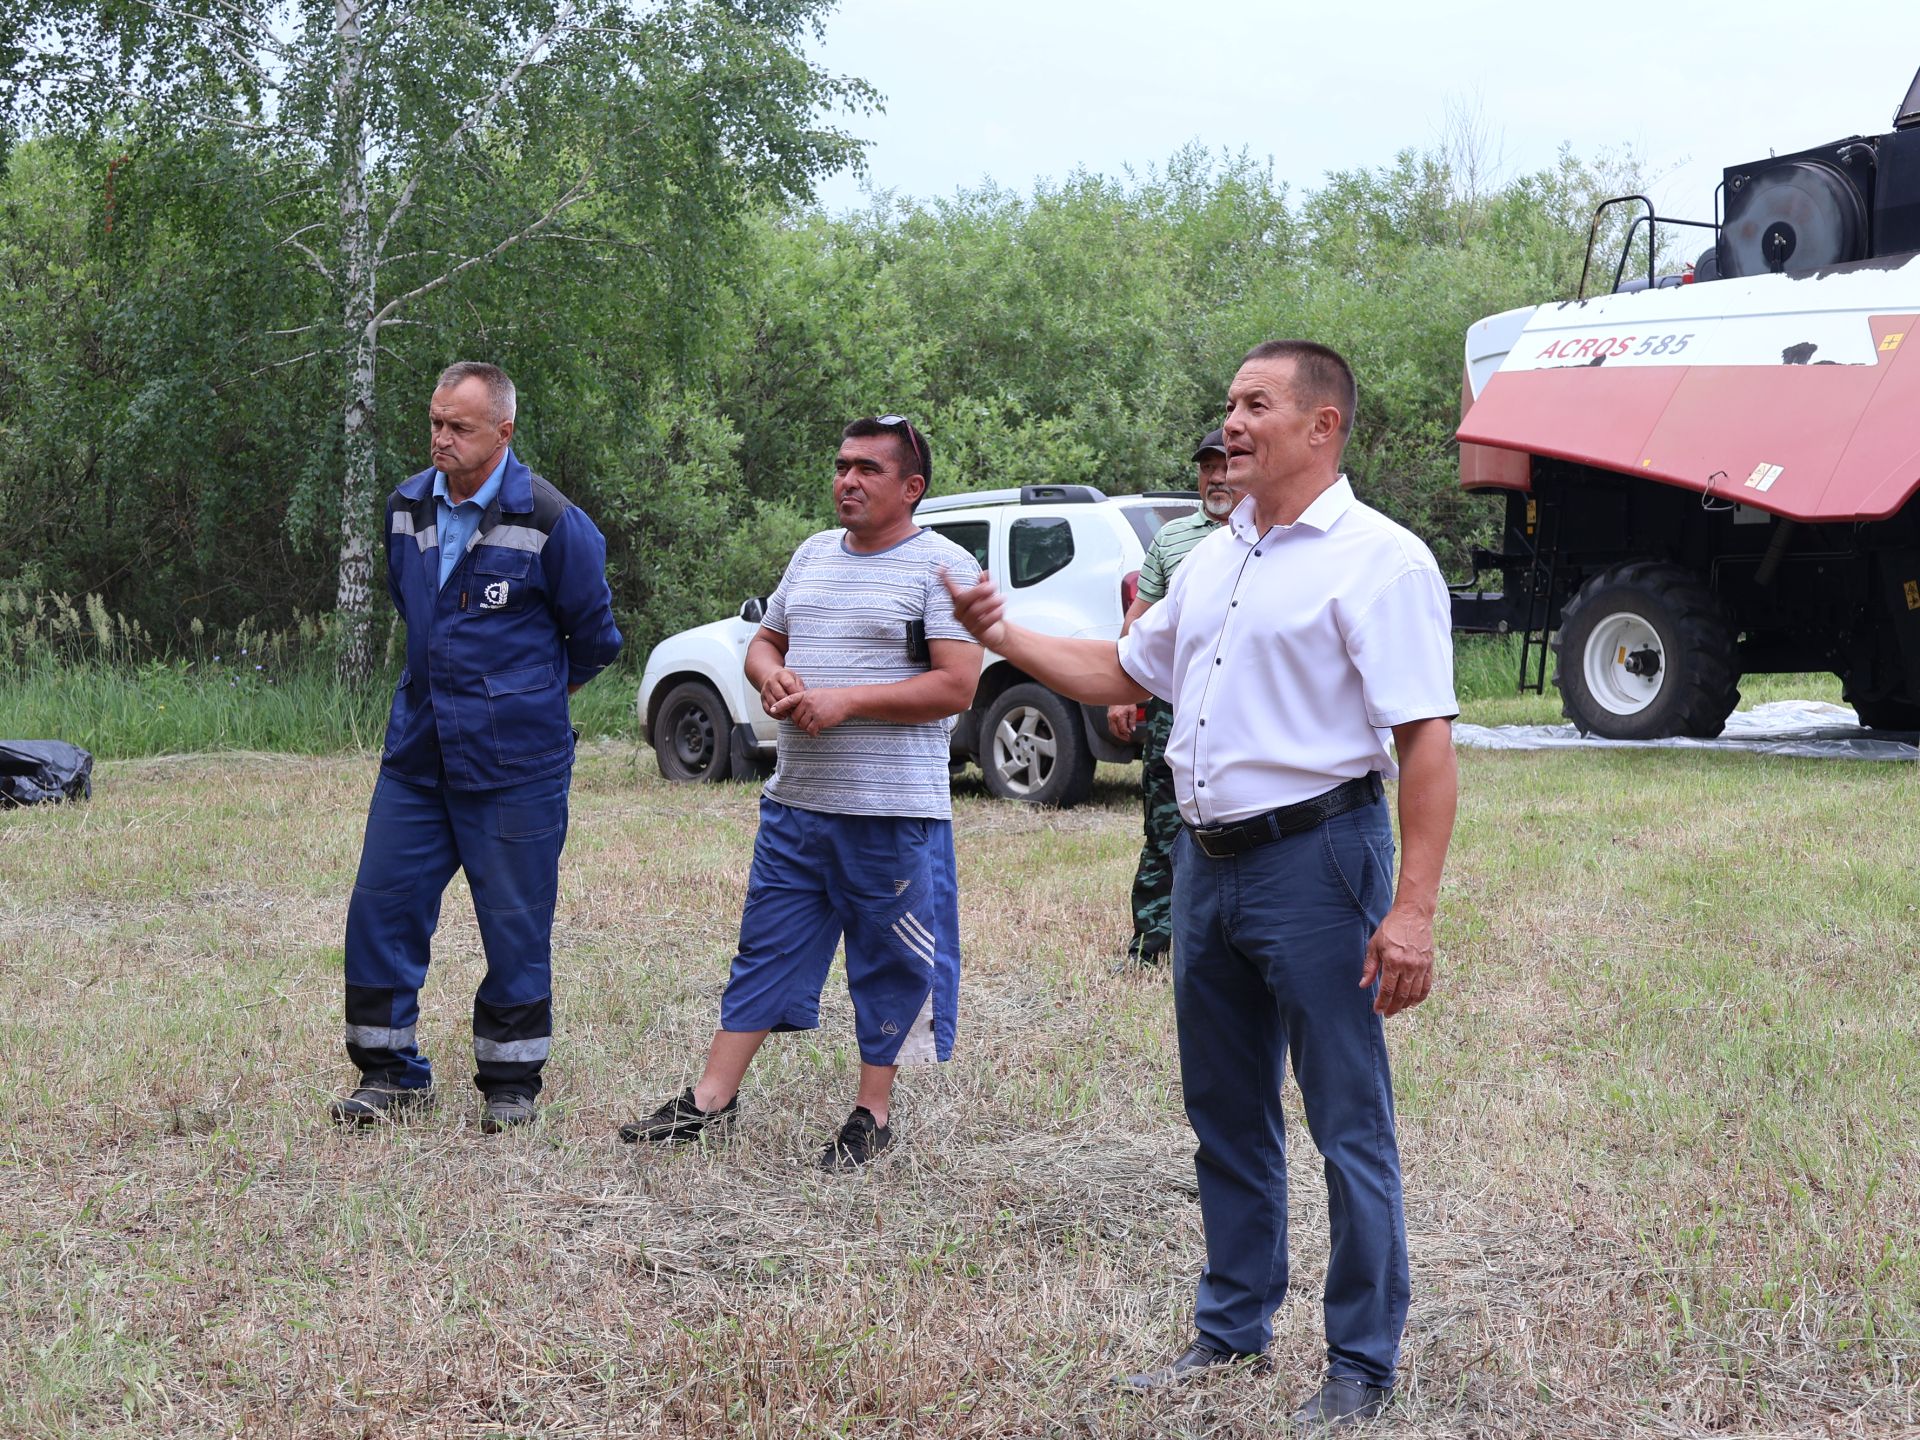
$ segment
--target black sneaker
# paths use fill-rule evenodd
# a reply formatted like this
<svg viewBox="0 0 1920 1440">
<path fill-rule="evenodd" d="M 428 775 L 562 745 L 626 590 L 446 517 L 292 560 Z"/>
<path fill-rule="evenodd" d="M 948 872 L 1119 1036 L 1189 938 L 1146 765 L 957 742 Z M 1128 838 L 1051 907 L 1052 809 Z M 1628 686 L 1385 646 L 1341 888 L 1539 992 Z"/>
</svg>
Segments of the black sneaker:
<svg viewBox="0 0 1920 1440">
<path fill-rule="evenodd" d="M 889 1127 L 879 1125 L 870 1111 L 857 1104 L 836 1137 L 823 1150 L 818 1162 L 820 1168 L 831 1173 L 853 1173 L 863 1168 L 891 1144 L 891 1131 Z"/>
<path fill-rule="evenodd" d="M 482 1134 L 497 1134 L 509 1129 L 531 1123 L 539 1115 L 535 1096 L 524 1091 L 508 1089 L 488 1094 L 480 1126 Z"/>
<path fill-rule="evenodd" d="M 618 1133 L 623 1142 L 632 1143 L 642 1140 L 657 1142 L 682 1142 L 696 1139 L 710 1127 L 729 1125 L 737 1115 L 739 1103 L 737 1094 L 718 1110 L 710 1112 L 701 1110 L 695 1101 L 694 1088 L 688 1087 L 683 1093 L 667 1101 L 648 1117 L 620 1126 Z"/>
<path fill-rule="evenodd" d="M 399 1121 L 433 1103 L 430 1087 L 400 1088 L 378 1083 L 363 1083 L 350 1096 L 333 1100 L 329 1107 L 330 1118 L 338 1125 L 349 1127 Z"/>
<path fill-rule="evenodd" d="M 1329 1377 L 1316 1394 L 1290 1416 L 1291 1427 L 1298 1433 L 1311 1434 L 1363 1424 L 1380 1416 L 1391 1402 L 1392 1389 L 1372 1386 L 1352 1379 Z"/>
</svg>

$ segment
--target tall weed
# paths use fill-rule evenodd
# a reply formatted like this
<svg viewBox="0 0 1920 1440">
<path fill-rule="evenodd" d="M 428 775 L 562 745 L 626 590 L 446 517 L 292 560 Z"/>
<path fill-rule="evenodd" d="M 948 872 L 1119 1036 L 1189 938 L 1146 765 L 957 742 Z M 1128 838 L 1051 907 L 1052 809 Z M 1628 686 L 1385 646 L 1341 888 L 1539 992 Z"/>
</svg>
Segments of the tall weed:
<svg viewBox="0 0 1920 1440">
<path fill-rule="evenodd" d="M 321 617 L 298 618 L 285 629 L 271 631 L 245 620 L 229 632 L 217 632 L 193 619 L 185 647 L 161 647 L 139 624 L 110 612 L 98 596 L 33 595 L 0 589 L 0 738 L 69 740 L 105 759 L 210 751 L 271 751 L 314 754 L 379 747 L 401 660 L 397 625 L 387 639 L 381 675 L 364 687 L 344 685 L 335 677 L 332 627 Z M 575 723 L 584 736 L 634 733 L 633 704 L 636 676 L 616 669 L 574 697 Z"/>
</svg>

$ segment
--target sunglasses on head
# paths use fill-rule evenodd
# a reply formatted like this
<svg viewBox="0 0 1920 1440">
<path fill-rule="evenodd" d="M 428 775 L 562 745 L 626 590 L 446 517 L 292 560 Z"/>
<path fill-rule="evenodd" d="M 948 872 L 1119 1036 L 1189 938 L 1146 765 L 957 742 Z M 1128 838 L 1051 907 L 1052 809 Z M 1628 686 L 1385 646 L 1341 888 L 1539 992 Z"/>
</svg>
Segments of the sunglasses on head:
<svg viewBox="0 0 1920 1440">
<path fill-rule="evenodd" d="M 875 417 L 875 423 L 883 427 L 903 429 L 913 448 L 916 462 L 924 472 L 927 457 L 923 443 L 911 421 L 907 417 L 897 414 L 888 414 Z"/>
</svg>

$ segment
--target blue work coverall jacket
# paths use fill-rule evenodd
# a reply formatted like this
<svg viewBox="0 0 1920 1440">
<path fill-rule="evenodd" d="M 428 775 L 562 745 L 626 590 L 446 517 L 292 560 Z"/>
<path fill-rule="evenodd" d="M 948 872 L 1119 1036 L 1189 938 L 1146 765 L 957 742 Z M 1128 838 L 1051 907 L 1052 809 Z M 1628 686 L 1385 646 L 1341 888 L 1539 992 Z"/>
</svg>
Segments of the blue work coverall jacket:
<svg viewBox="0 0 1920 1440">
<path fill-rule="evenodd" d="M 407 633 L 406 665 L 393 701 L 382 759 L 382 773 L 407 782 L 466 790 L 498 789 L 568 769 L 574 757 L 567 693 L 613 663 L 622 646 L 604 573 L 605 539 L 585 513 L 508 451 L 499 494 L 486 511 L 470 545 L 442 586 L 432 468 L 414 475 L 395 489 L 387 500 L 385 531 L 388 586 Z"/>
</svg>

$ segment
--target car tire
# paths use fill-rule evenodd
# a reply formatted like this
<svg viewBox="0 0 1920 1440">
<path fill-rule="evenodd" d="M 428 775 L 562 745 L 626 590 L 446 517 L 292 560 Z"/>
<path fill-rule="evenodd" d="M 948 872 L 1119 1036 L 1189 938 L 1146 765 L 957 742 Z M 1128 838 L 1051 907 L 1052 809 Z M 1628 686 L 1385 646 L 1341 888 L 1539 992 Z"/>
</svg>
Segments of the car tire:
<svg viewBox="0 0 1920 1440">
<path fill-rule="evenodd" d="M 1553 646 L 1564 715 L 1583 733 L 1616 739 L 1718 736 L 1738 701 L 1737 632 L 1725 606 L 1696 574 L 1673 564 L 1635 560 L 1609 568 L 1590 579 L 1564 607 Z"/>
<path fill-rule="evenodd" d="M 990 703 L 981 722 L 979 761 L 988 791 L 998 798 L 1067 809 L 1084 801 L 1090 793 L 1096 762 L 1084 735 L 1079 707 L 1044 686 L 1032 682 L 1011 685 Z"/>
<path fill-rule="evenodd" d="M 656 709 L 650 737 L 660 774 L 668 781 L 678 783 L 716 782 L 727 779 L 732 772 L 731 719 L 717 691 L 702 681 L 682 681 L 667 692 Z"/>
</svg>

